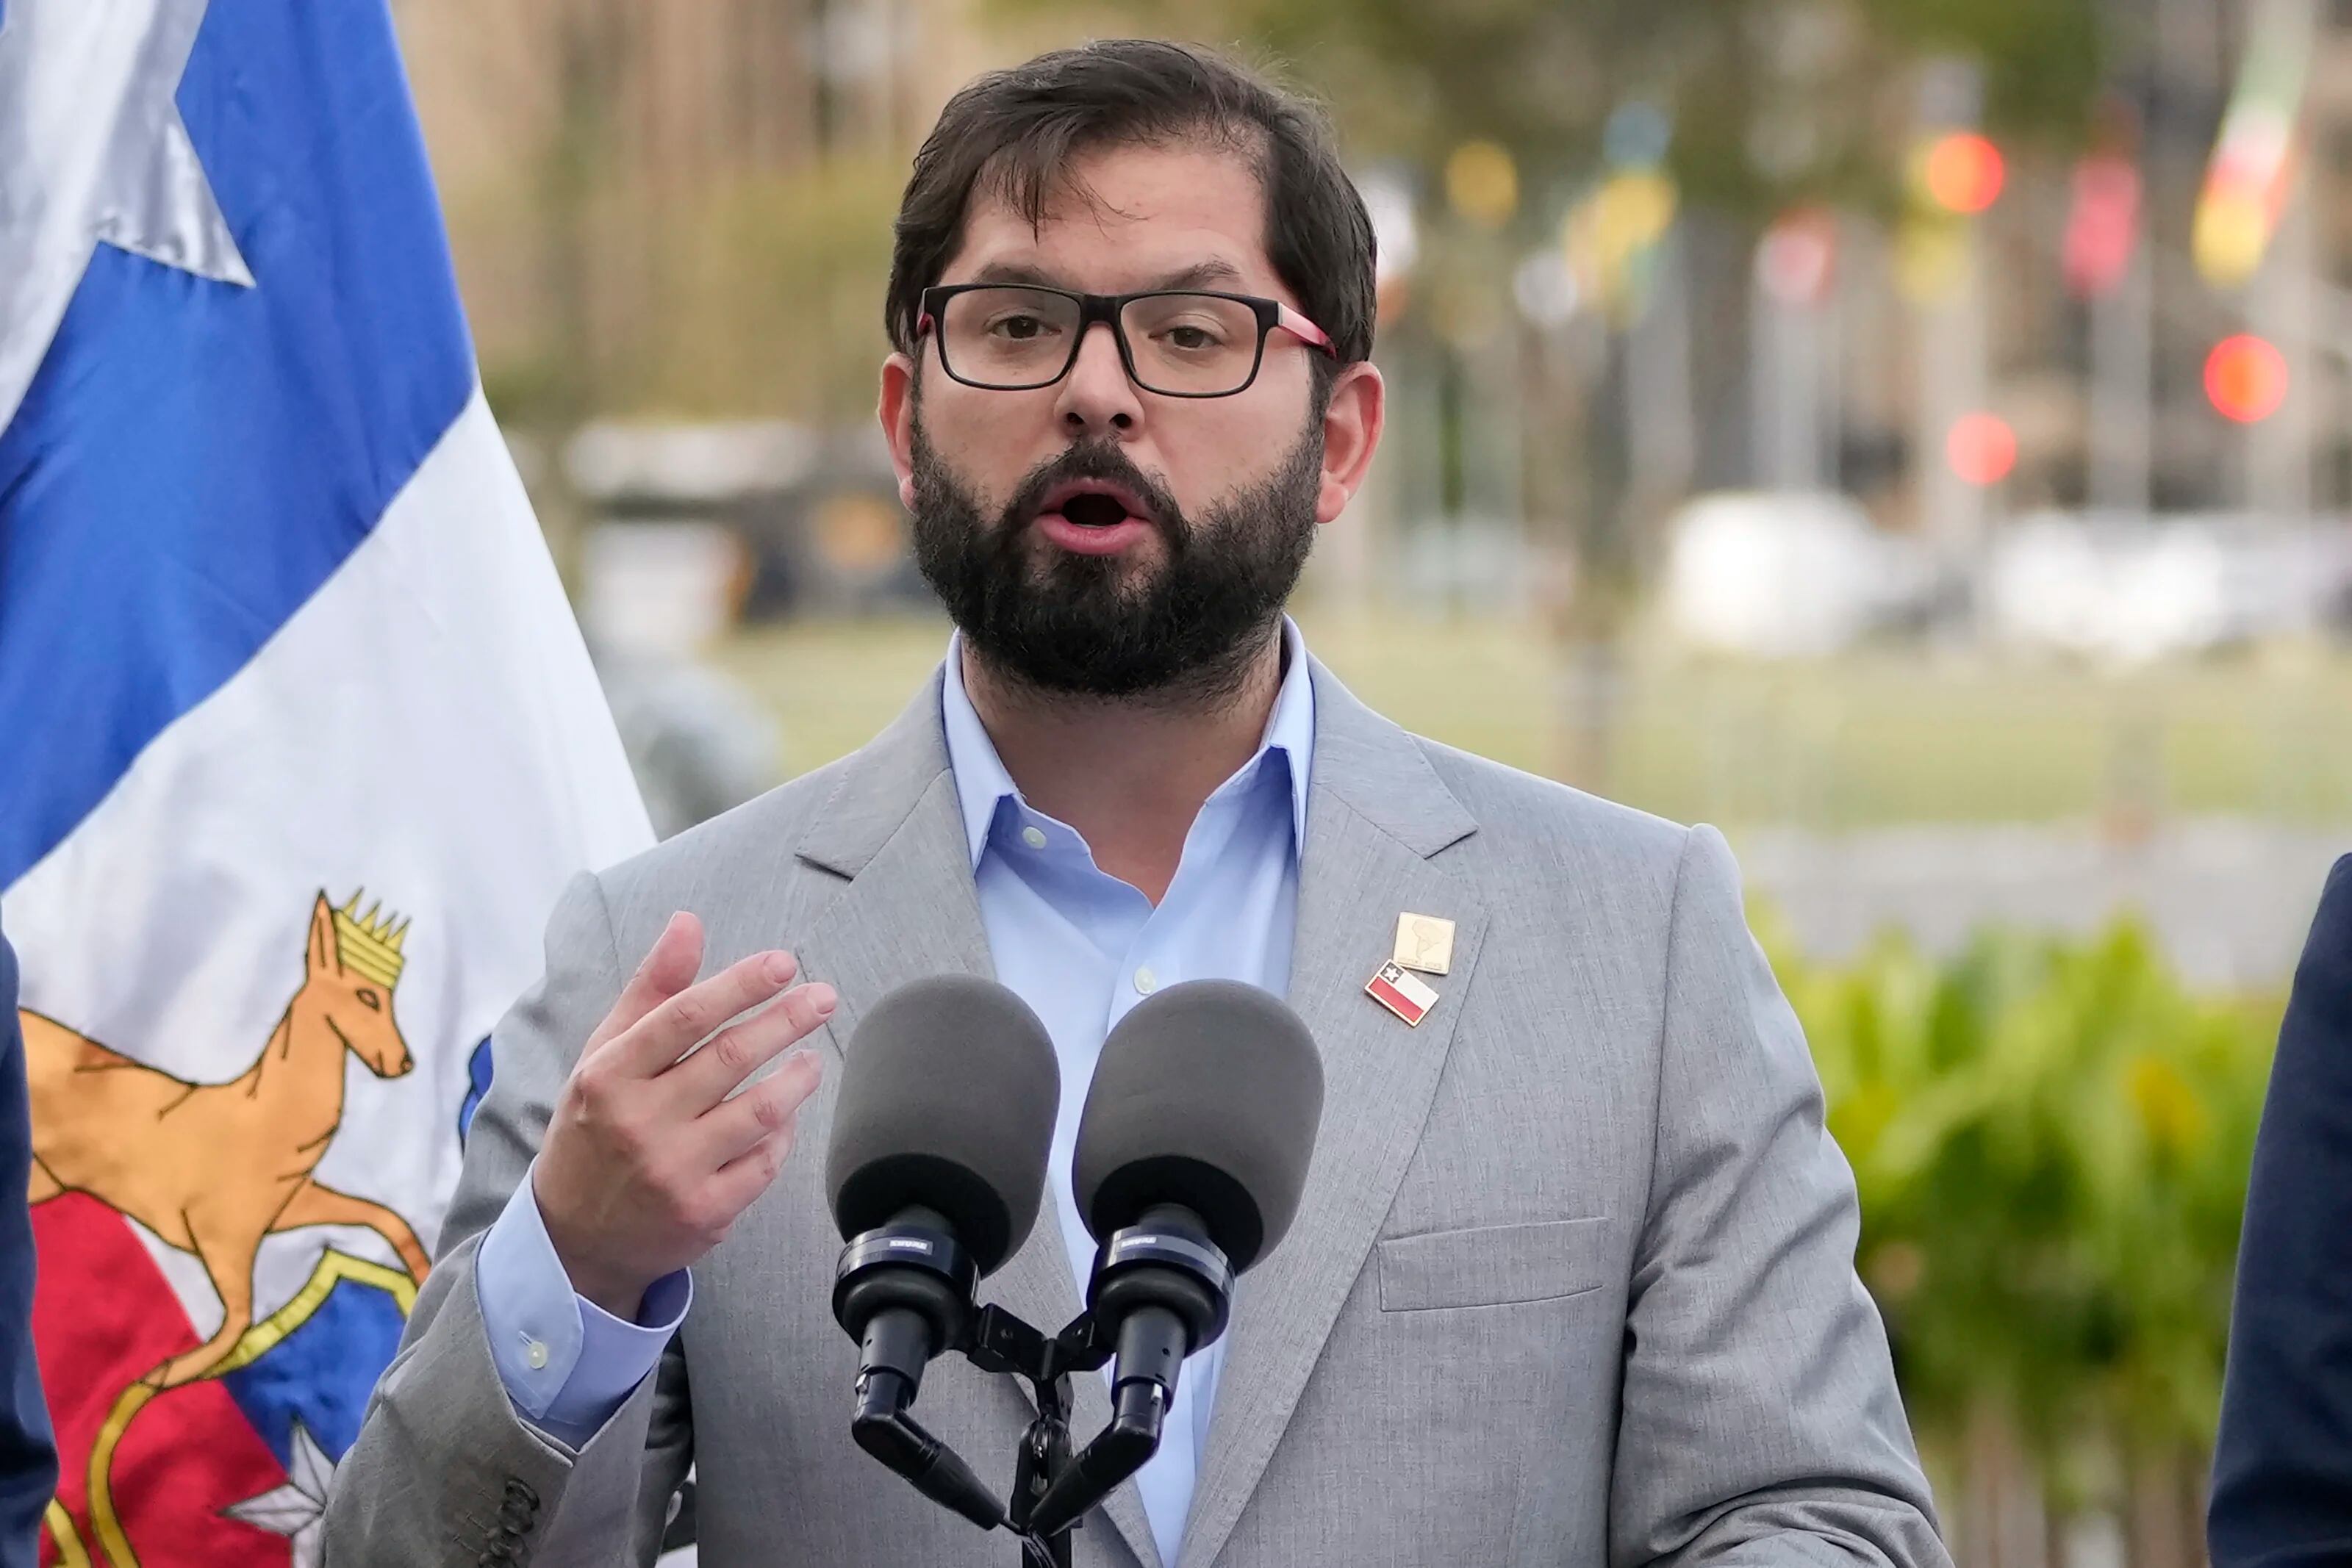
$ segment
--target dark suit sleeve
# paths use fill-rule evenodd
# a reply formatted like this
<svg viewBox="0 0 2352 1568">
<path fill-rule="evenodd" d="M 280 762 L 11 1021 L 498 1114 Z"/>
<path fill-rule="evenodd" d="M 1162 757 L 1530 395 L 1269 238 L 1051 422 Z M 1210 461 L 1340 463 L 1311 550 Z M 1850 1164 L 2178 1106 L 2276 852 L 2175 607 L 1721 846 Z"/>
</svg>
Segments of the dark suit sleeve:
<svg viewBox="0 0 2352 1568">
<path fill-rule="evenodd" d="M 0 936 L 0 1568 L 33 1568 L 41 1518 L 57 1481 L 57 1462 L 31 1336 L 35 1260 L 26 1201 L 31 1154 L 28 1099 L 17 1009 L 16 967 L 5 936 Z"/>
<path fill-rule="evenodd" d="M 2241 1249 L 2208 1530 L 2215 1568 L 2291 1568 L 2352 1560 L 2352 856 L 2335 866 L 2297 972 L 2283 1027 L 2252 1164 Z"/>
</svg>

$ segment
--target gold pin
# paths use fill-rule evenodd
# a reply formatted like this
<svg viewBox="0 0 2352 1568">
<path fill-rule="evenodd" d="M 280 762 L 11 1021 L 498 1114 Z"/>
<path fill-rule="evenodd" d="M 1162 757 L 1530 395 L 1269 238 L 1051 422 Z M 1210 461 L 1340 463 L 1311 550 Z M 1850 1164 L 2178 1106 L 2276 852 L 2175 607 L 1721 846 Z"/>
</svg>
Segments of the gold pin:
<svg viewBox="0 0 2352 1568">
<path fill-rule="evenodd" d="M 1453 920 L 1409 913 L 1400 915 L 1392 961 L 1402 967 L 1442 977 L 1449 972 L 1455 929 Z"/>
</svg>

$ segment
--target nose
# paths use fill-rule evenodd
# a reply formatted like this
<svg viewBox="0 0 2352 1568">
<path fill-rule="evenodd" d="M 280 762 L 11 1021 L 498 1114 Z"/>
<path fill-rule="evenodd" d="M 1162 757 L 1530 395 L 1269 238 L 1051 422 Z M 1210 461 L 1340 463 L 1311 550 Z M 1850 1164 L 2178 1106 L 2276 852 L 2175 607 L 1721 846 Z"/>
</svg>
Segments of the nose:
<svg viewBox="0 0 2352 1568">
<path fill-rule="evenodd" d="M 1143 411 L 1138 390 L 1126 373 L 1112 329 L 1099 320 L 1088 328 L 1074 363 L 1057 390 L 1057 414 L 1066 433 L 1074 438 L 1116 433 L 1125 434 L 1138 426 Z"/>
</svg>

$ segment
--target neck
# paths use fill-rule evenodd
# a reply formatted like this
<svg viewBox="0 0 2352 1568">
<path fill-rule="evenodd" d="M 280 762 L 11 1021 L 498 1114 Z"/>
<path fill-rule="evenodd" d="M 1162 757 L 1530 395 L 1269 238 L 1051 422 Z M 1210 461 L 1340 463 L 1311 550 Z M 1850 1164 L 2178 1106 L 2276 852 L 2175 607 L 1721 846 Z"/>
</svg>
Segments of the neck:
<svg viewBox="0 0 2352 1568">
<path fill-rule="evenodd" d="M 323 1017 L 307 1017 L 299 998 L 279 1020 L 264 1051 L 242 1080 L 247 1099 L 302 1106 L 304 1114 L 331 1106 L 330 1120 L 339 1117 L 342 1098 L 342 1060 L 346 1051 Z"/>
<path fill-rule="evenodd" d="M 964 643 L 961 671 L 968 695 L 1010 777 L 1033 808 L 1068 824 L 1085 839 L 1099 869 L 1140 889 L 1156 906 L 1172 880 L 1188 833 L 1205 799 L 1258 750 L 1282 684 L 1284 643 L 1278 624 L 1232 680 L 1213 695 L 1195 699 L 1159 694 L 1113 699 L 1042 691 L 985 663 Z"/>
</svg>

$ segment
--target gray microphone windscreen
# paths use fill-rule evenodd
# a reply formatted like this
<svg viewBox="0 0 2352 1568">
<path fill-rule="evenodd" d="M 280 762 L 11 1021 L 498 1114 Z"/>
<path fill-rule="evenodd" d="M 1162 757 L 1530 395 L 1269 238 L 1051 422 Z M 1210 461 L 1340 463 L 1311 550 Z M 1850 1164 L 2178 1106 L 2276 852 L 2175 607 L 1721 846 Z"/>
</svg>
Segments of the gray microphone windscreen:
<svg viewBox="0 0 2352 1568">
<path fill-rule="evenodd" d="M 1131 1009 L 1107 1039 L 1085 1103 L 1073 1165 L 1073 1185 L 1081 1215 L 1097 1240 L 1135 1222 L 1156 1203 L 1179 1203 L 1199 1214 L 1237 1273 L 1277 1244 L 1295 1215 L 1313 1151 L 1324 1092 L 1319 1056 L 1305 1023 L 1281 1000 L 1259 988 L 1234 981 L 1202 980 L 1171 986 Z"/>
<path fill-rule="evenodd" d="M 867 1010 L 849 1040 L 827 1156 L 826 1183 L 836 1224 L 845 1239 L 883 1225 L 908 1206 L 927 1207 L 945 1217 L 983 1275 L 995 1270 L 1026 1239 L 1039 1207 L 1060 1088 L 1059 1066 L 1045 1026 L 1014 993 L 992 980 L 953 974 L 916 980 L 891 992 Z"/>
</svg>

